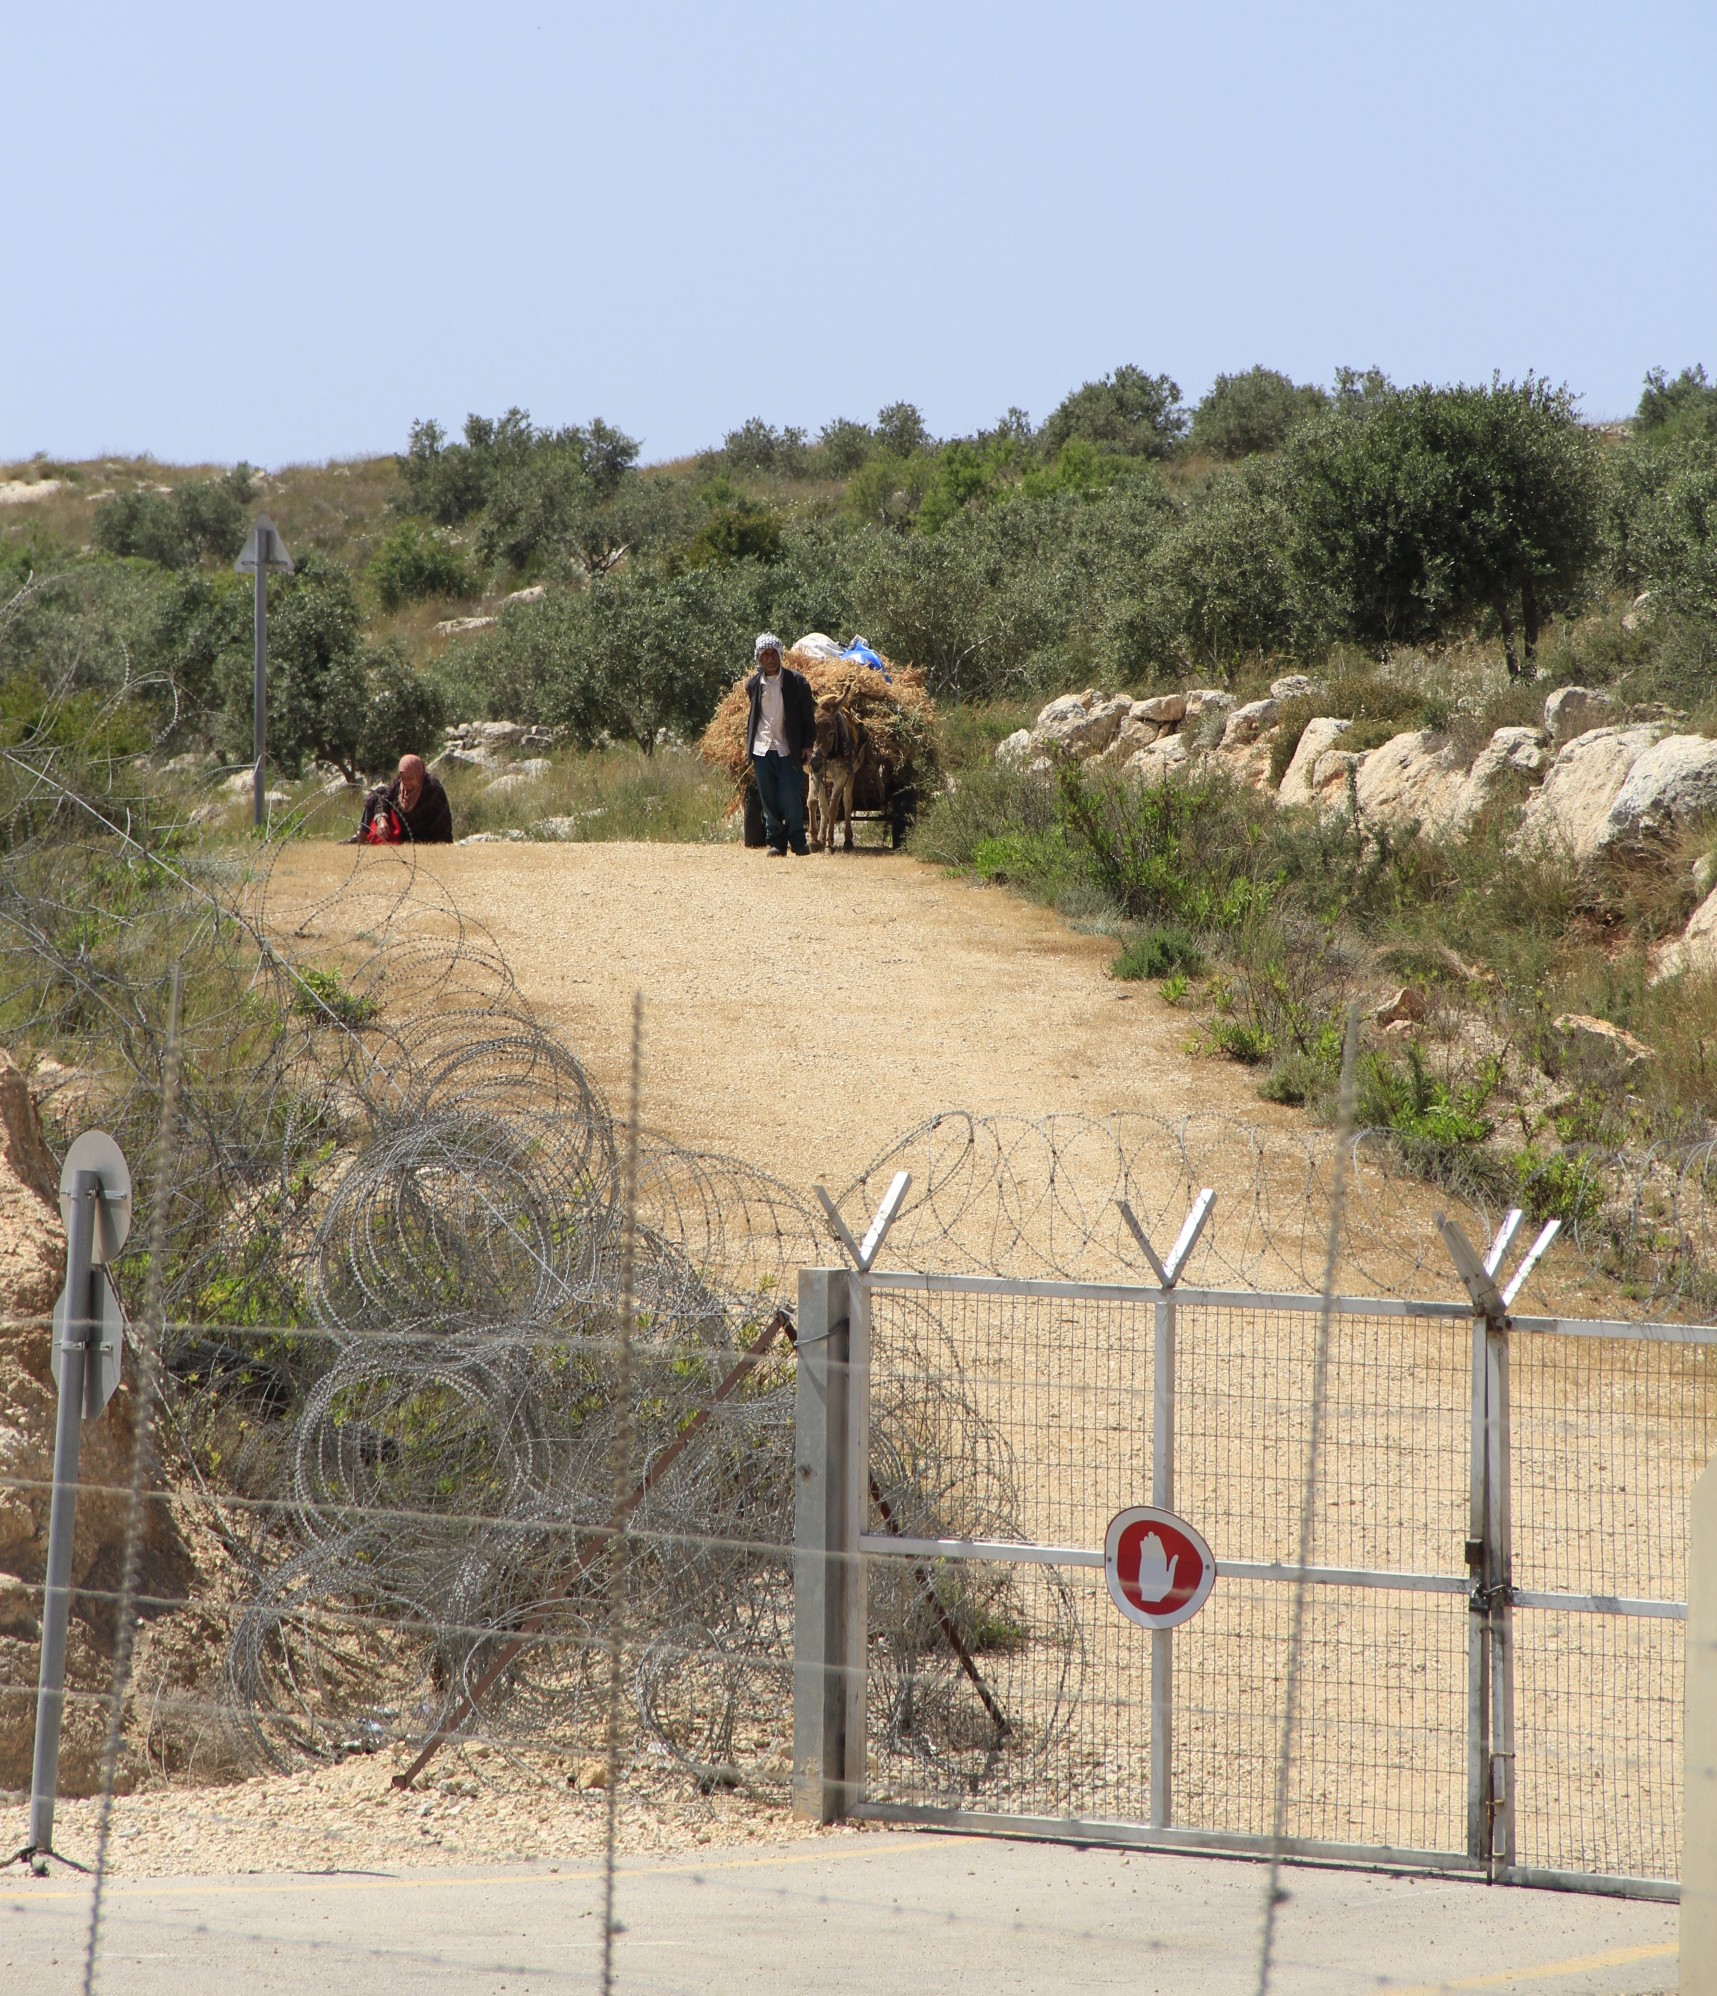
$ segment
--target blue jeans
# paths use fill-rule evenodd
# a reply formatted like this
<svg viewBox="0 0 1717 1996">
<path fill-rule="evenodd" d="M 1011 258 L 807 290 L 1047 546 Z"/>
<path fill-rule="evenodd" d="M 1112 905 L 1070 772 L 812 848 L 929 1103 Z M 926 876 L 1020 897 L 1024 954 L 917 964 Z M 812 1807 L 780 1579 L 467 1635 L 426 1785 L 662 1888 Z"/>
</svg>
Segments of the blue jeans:
<svg viewBox="0 0 1717 1996">
<path fill-rule="evenodd" d="M 785 756 L 770 754 L 752 757 L 759 797 L 763 810 L 766 844 L 777 852 L 785 851 L 790 843 L 795 854 L 803 855 L 807 852 L 806 829 L 805 777 L 795 763 Z"/>
</svg>

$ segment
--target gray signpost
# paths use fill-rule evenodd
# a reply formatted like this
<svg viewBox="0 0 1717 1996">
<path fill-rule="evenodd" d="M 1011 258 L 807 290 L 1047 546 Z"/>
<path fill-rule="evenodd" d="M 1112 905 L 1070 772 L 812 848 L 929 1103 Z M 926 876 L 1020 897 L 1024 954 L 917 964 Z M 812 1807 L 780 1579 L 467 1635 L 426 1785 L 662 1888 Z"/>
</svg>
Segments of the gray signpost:
<svg viewBox="0 0 1717 1996">
<path fill-rule="evenodd" d="M 117 1144 L 103 1132 L 87 1132 L 70 1147 L 61 1173 L 60 1204 L 67 1231 L 67 1280 L 53 1315 L 53 1368 L 59 1387 L 29 1832 L 26 1854 L 37 1874 L 45 1871 L 53 1836 L 73 1560 L 73 1547 L 82 1422 L 101 1414 L 119 1382 L 124 1321 L 106 1268 L 128 1236 L 132 1211 L 131 1176 Z"/>
<path fill-rule="evenodd" d="M 269 570 L 292 574 L 293 562 L 272 520 L 266 515 L 259 515 L 235 564 L 236 571 L 255 575 L 253 713 L 254 774 L 253 779 L 253 823 L 261 828 L 265 814 L 267 602 L 266 581 Z"/>
</svg>

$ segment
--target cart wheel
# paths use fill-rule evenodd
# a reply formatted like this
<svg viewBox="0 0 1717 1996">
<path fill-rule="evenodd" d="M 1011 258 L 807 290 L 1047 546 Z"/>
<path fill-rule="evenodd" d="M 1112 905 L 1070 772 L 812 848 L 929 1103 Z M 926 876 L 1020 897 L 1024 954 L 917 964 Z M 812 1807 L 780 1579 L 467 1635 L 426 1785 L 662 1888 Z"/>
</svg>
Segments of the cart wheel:
<svg viewBox="0 0 1717 1996">
<path fill-rule="evenodd" d="M 766 837 L 760 796 L 755 787 L 751 786 L 746 789 L 743 800 L 743 845 L 749 849 L 761 848 L 766 842 Z"/>
<path fill-rule="evenodd" d="M 898 850 L 904 845 L 908 834 L 916 822 L 916 789 L 909 786 L 896 791 L 889 800 L 890 842 L 892 848 Z"/>
</svg>

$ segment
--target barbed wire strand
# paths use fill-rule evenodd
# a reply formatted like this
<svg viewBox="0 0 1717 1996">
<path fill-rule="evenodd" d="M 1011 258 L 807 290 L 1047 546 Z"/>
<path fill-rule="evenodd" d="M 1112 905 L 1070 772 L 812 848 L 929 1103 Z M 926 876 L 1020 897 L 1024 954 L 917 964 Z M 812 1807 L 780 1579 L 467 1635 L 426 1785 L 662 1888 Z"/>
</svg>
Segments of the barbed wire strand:
<svg viewBox="0 0 1717 1996">
<path fill-rule="evenodd" d="M 1311 1392 L 1310 1423 L 1298 1539 L 1297 1570 L 1293 1588 L 1280 1748 L 1276 1773 L 1271 1855 L 1266 1881 L 1259 1963 L 1258 1996 L 1269 1996 L 1279 1908 L 1286 1896 L 1279 1883 L 1285 1851 L 1290 1782 L 1297 1725 L 1305 1614 L 1308 1590 L 1307 1571 L 1311 1563 L 1317 1484 L 1326 1408 L 1328 1364 L 1334 1313 L 1333 1303 L 1342 1243 L 1349 1143 L 1355 1118 L 1358 1005 L 1349 1009 L 1339 1086 L 1338 1137 L 1330 1198 L 1330 1216 Z"/>
<path fill-rule="evenodd" d="M 159 1354 L 165 1330 L 165 1292 L 162 1274 L 167 1252 L 167 1207 L 171 1195 L 179 1082 L 180 1025 L 183 993 L 182 967 L 174 965 L 162 1079 L 162 1095 L 150 1226 L 149 1261 L 141 1334 L 132 1340 L 137 1376 L 131 1475 L 127 1492 L 123 1553 L 116 1617 L 111 1704 L 101 1770 L 101 1792 L 83 1980 L 84 1996 L 94 1996 L 114 1795 L 129 1690 L 139 1602 L 144 1490 L 159 1393 Z"/>
<path fill-rule="evenodd" d="M 642 992 L 635 992 L 632 1005 L 629 1096 L 622 1175 L 622 1254 L 620 1292 L 620 1351 L 617 1388 L 622 1414 L 615 1437 L 613 1490 L 617 1525 L 611 1548 L 608 1705 L 607 1710 L 606 1800 L 603 1882 L 603 1943 L 600 1986 L 603 1996 L 610 1996 L 614 1986 L 615 1894 L 621 1752 L 621 1723 L 628 1579 L 627 1499 L 631 1480 L 631 1341 L 634 1304 L 638 1145 L 641 1107 Z"/>
</svg>

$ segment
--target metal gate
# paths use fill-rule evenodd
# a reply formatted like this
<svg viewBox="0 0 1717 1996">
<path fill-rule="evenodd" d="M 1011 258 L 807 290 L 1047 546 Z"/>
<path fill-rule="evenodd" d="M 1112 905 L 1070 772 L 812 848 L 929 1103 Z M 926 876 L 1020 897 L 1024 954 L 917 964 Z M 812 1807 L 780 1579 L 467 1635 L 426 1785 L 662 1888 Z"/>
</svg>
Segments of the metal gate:
<svg viewBox="0 0 1717 1996">
<path fill-rule="evenodd" d="M 1680 1861 L 1682 1648 L 1690 1487 L 1717 1447 L 1717 1328 L 1512 1317 L 1485 1277 L 1466 1303 L 1335 1299 L 1310 1565 L 1295 1566 L 1312 1414 L 1310 1391 L 1321 1298 L 1151 1285 L 1019 1280 L 864 1269 L 801 1274 L 796 1605 L 795 1785 L 801 1811 L 1221 1852 L 1270 1850 L 1293 1581 L 1307 1583 L 1285 1849 L 1290 1854 L 1463 1872 L 1496 1880 L 1673 1896 Z M 1174 1633 L 1140 1631 L 1113 1610 L 1101 1567 L 1110 1516 L 1141 1501 L 1182 1513 L 1214 1548 L 1219 1580 L 1205 1609 Z"/>
</svg>

